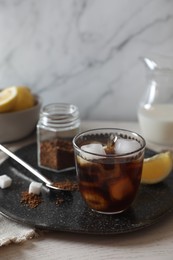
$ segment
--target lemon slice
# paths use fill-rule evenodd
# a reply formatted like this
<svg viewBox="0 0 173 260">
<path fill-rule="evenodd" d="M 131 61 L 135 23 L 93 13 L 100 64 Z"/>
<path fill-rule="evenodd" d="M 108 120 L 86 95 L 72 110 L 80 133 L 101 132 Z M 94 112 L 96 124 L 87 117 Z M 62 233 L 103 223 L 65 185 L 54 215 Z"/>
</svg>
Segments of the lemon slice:
<svg viewBox="0 0 173 260">
<path fill-rule="evenodd" d="M 17 97 L 17 88 L 15 87 L 10 87 L 5 89 L 4 88 L 1 92 L 0 90 L 0 112 L 7 112 L 12 111 L 16 101 Z"/>
<path fill-rule="evenodd" d="M 169 151 L 158 154 L 157 154 L 149 158 L 144 159 L 142 174 L 141 183 L 146 184 L 153 184 L 158 183 L 164 180 L 170 173 L 172 169 L 173 165 L 172 159 L 172 155 L 170 151 Z"/>
<path fill-rule="evenodd" d="M 31 92 L 29 88 L 25 86 L 18 86 L 16 87 L 17 91 L 17 99 L 14 106 L 13 111 L 18 111 L 30 108 L 33 106 L 34 106 L 35 101 L 34 97 Z"/>
</svg>

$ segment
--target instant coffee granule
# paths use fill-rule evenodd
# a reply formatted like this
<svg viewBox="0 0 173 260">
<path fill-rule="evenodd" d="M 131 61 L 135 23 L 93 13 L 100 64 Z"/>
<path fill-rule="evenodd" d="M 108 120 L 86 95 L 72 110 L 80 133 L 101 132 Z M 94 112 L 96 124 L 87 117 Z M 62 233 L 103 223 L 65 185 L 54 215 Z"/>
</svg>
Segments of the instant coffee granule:
<svg viewBox="0 0 173 260">
<path fill-rule="evenodd" d="M 64 201 L 64 199 L 62 198 L 57 197 L 56 200 L 55 204 L 58 206 L 60 206 Z"/>
<path fill-rule="evenodd" d="M 22 203 L 30 207 L 31 208 L 36 208 L 42 201 L 42 200 L 41 196 L 33 193 L 29 193 L 28 191 L 25 191 L 21 193 L 21 203 Z"/>
</svg>

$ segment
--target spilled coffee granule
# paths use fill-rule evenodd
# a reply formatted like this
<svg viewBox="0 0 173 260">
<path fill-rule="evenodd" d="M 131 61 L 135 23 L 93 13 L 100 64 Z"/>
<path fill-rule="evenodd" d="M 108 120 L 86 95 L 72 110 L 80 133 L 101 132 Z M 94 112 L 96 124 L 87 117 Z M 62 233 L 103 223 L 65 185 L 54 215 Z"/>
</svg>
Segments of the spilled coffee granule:
<svg viewBox="0 0 173 260">
<path fill-rule="evenodd" d="M 25 204 L 31 208 L 36 208 L 42 201 L 42 200 L 41 196 L 33 193 L 29 193 L 28 191 L 25 191 L 21 193 L 21 203 Z"/>
<path fill-rule="evenodd" d="M 57 197 L 56 200 L 55 204 L 59 206 L 60 205 L 64 202 L 64 199 L 62 198 Z"/>
<path fill-rule="evenodd" d="M 69 180 L 64 180 L 66 181 L 61 182 L 63 181 L 58 182 L 54 182 L 53 185 L 54 186 L 62 189 L 71 191 L 78 190 L 79 190 L 79 187 L 77 182 L 73 182 Z"/>
<path fill-rule="evenodd" d="M 27 192 L 29 191 L 25 191 L 21 193 L 21 200 L 20 202 L 26 205 L 31 208 L 35 208 L 43 201 L 41 195 L 39 195 L 32 193 Z M 79 190 L 79 188 L 78 183 L 73 181 L 73 182 L 69 180 L 64 180 L 66 181 L 55 182 L 52 184 L 56 187 L 61 188 L 65 190 L 72 191 Z M 55 204 L 59 206 L 60 205 L 64 202 L 64 199 L 59 197 L 57 197 L 55 203 Z"/>
</svg>

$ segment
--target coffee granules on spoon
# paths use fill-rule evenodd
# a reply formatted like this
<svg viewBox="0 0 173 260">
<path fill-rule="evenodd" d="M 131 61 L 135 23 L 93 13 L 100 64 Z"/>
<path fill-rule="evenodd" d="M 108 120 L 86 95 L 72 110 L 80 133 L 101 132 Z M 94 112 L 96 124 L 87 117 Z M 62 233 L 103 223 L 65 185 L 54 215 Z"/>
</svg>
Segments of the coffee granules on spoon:
<svg viewBox="0 0 173 260">
<path fill-rule="evenodd" d="M 54 182 L 53 185 L 54 186 L 58 188 L 70 191 L 74 191 L 79 189 L 78 184 L 77 182 L 73 181 L 73 182 L 69 180 L 65 180 L 65 181 Z"/>
</svg>

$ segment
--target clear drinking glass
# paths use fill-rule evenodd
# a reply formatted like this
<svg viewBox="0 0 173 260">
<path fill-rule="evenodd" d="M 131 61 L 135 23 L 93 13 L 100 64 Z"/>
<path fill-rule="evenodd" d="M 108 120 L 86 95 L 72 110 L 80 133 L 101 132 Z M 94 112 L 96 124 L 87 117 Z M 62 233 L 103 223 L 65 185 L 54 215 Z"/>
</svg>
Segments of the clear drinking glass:
<svg viewBox="0 0 173 260">
<path fill-rule="evenodd" d="M 93 129 L 76 135 L 73 140 L 73 144 L 75 155 L 76 166 L 78 182 L 79 182 L 79 189 L 84 200 L 91 209 L 104 214 L 114 214 L 122 212 L 127 209 L 131 205 L 135 198 L 140 184 L 145 146 L 145 140 L 138 134 L 127 130 L 117 129 L 106 128 L 102 129 Z"/>
</svg>

